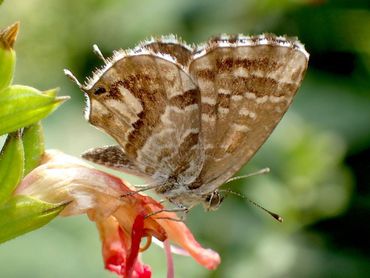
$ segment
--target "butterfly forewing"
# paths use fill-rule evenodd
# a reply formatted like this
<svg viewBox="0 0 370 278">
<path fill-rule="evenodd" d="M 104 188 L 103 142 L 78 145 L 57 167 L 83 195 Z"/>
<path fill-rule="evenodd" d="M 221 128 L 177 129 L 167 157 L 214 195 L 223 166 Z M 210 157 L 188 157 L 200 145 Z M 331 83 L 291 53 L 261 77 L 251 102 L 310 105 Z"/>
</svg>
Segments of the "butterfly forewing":
<svg viewBox="0 0 370 278">
<path fill-rule="evenodd" d="M 305 54 L 292 46 L 288 47 L 277 44 L 273 36 L 263 45 L 245 45 L 239 40 L 229 42 L 214 40 L 204 47 L 200 55 L 196 55 L 190 65 L 189 70 L 192 77 L 196 80 L 201 92 L 201 110 L 203 141 L 205 147 L 206 159 L 201 173 L 193 188 L 199 187 L 201 191 L 212 191 L 221 185 L 246 163 L 255 153 L 268 137 L 288 108 L 301 82 L 307 66 L 307 58 Z"/>
<path fill-rule="evenodd" d="M 176 179 L 191 182 L 195 172 L 200 170 L 203 160 L 203 151 L 199 138 L 200 128 L 200 94 L 197 87 L 186 72 L 175 62 L 151 53 L 150 55 L 146 54 L 126 56 L 119 60 L 101 76 L 88 92 L 91 104 L 89 118 L 90 122 L 102 129 L 109 134 L 119 143 L 127 157 L 144 173 L 158 179 L 167 179 L 174 175 Z M 100 88 L 104 88 L 105 93 L 101 93 Z"/>
</svg>

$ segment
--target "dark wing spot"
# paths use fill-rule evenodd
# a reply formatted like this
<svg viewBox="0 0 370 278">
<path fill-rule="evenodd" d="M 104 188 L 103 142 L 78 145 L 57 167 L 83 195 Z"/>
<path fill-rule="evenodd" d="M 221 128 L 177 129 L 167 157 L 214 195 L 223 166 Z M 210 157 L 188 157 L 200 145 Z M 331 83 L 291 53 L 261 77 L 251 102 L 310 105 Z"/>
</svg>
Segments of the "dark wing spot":
<svg viewBox="0 0 370 278">
<path fill-rule="evenodd" d="M 102 87 L 97 87 L 94 92 L 94 95 L 100 95 L 105 93 L 106 92 L 106 88 Z"/>
</svg>

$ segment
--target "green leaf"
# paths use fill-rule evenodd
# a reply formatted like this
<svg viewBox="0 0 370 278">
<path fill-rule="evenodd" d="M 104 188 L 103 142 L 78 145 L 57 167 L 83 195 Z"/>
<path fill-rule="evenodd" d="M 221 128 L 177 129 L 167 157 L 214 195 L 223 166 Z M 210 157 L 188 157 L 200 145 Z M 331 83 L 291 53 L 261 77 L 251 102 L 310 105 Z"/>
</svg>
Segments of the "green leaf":
<svg viewBox="0 0 370 278">
<path fill-rule="evenodd" d="M 14 131 L 18 129 L 35 123 L 46 117 L 69 97 L 56 97 L 57 89 L 42 92 L 31 87 L 18 85 L 13 85 L 0 92 L 0 135 Z"/>
<path fill-rule="evenodd" d="M 55 204 L 49 203 L 26 196 L 15 196 L 3 205 L 0 208 L 0 243 L 4 242 L 23 234 L 39 228 L 45 225 L 58 215 L 68 203 L 60 204 Z"/>
<path fill-rule="evenodd" d="M 42 94 L 43 94 L 50 97 L 56 97 L 57 95 L 57 90 L 55 89 L 50 89 L 52 90 L 43 91 Z"/>
<path fill-rule="evenodd" d="M 10 85 L 12 81 L 13 77 L 16 59 L 16 55 L 13 48 L 19 28 L 19 23 L 16 23 L 0 31 L 0 91 L 4 89 Z"/>
<path fill-rule="evenodd" d="M 25 162 L 24 169 L 24 176 L 26 175 L 36 167 L 40 164 L 41 159 L 45 149 L 43 129 L 41 123 L 39 122 L 25 128 L 22 135 L 24 151 Z"/>
<path fill-rule="evenodd" d="M 24 153 L 22 140 L 20 135 L 20 131 L 18 131 L 8 135 L 7 139 L 0 154 L 0 204 L 7 200 L 11 195 L 14 190 L 21 180 L 23 176 L 24 166 Z"/>
</svg>

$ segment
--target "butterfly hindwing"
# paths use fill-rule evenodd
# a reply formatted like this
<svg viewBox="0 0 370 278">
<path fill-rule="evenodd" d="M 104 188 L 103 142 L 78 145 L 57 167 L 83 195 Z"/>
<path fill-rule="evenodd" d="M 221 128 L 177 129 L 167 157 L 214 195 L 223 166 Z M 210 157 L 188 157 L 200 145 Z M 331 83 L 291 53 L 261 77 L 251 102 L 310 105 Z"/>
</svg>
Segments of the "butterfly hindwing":
<svg viewBox="0 0 370 278">
<path fill-rule="evenodd" d="M 150 178 L 148 176 L 144 175 L 132 161 L 128 158 L 119 145 L 114 145 L 112 146 L 107 146 L 95 148 L 88 150 L 81 155 L 82 158 L 100 165 L 130 174 L 146 178 Z"/>
<path fill-rule="evenodd" d="M 203 187 L 200 191 L 212 191 L 221 185 L 246 163 L 256 152 L 269 136 L 288 108 L 296 92 L 300 85 L 307 66 L 308 59 L 304 52 L 295 48 L 295 42 L 273 36 L 256 37 L 252 38 L 242 36 L 234 38 L 224 36 L 211 40 L 195 54 L 189 68 L 191 76 L 196 80 L 201 92 L 203 141 L 205 146 L 206 160 L 195 187 Z M 252 41 L 257 39 L 264 40 L 263 44 Z"/>
</svg>

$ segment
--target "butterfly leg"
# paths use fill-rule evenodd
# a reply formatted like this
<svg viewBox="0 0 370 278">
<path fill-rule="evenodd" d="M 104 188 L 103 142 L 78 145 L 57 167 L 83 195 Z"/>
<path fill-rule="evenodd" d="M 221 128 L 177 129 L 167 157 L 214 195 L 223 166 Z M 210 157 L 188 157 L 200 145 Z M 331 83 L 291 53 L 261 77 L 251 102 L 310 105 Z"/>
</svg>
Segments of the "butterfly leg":
<svg viewBox="0 0 370 278">
<path fill-rule="evenodd" d="M 151 217 L 161 213 L 164 212 L 173 212 L 178 213 L 176 212 L 181 212 L 182 214 L 179 219 L 175 218 L 167 217 L 157 217 L 154 219 L 163 219 L 176 221 L 180 222 L 184 222 L 185 220 L 185 215 L 188 213 L 189 209 L 185 207 L 176 207 L 178 208 L 161 209 L 157 211 L 155 211 L 146 215 L 145 218 Z"/>
<path fill-rule="evenodd" d="M 134 186 L 137 187 L 141 188 L 134 191 L 127 193 L 124 194 L 120 196 L 122 198 L 134 195 L 139 193 L 140 192 L 141 192 L 153 189 L 158 187 L 160 185 L 156 184 L 154 185 L 150 185 L 144 186 L 146 185 L 140 186 Z"/>
</svg>

